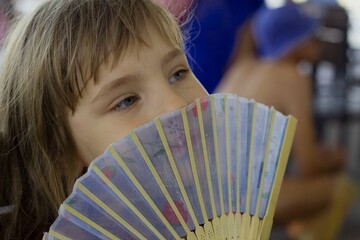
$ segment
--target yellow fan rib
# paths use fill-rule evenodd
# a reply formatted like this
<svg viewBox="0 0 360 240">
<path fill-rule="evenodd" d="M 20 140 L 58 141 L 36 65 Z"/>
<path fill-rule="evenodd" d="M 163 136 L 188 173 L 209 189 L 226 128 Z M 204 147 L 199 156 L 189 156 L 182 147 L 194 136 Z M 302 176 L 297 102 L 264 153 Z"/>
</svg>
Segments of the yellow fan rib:
<svg viewBox="0 0 360 240">
<path fill-rule="evenodd" d="M 255 215 L 258 216 L 259 216 L 260 207 L 262 199 L 261 194 L 263 190 L 266 168 L 268 159 L 268 155 L 271 143 L 271 139 L 272 137 L 275 119 L 276 114 L 274 108 L 271 108 L 270 110 L 271 116 L 271 120 L 269 132 L 267 142 L 266 150 L 265 150 L 263 167 L 261 175 L 261 182 L 260 182 L 258 198 L 257 200 L 256 211 Z"/>
<path fill-rule="evenodd" d="M 252 177 L 253 153 L 254 141 L 255 135 L 256 119 L 257 107 L 257 103 L 255 102 L 253 102 L 253 108 L 252 123 L 251 136 L 249 154 L 249 163 L 248 170 L 249 168 L 248 175 L 247 189 L 246 208 L 246 212 L 250 212 L 251 190 Z"/>
<path fill-rule="evenodd" d="M 180 222 L 186 233 L 189 233 L 190 231 L 189 227 L 187 225 L 169 193 L 165 186 L 156 170 L 147 154 L 140 141 L 136 135 L 132 130 L 131 135 L 131 136 L 137 146 L 139 151 L 144 159 L 154 178 L 164 195 L 174 212 Z"/>
<path fill-rule="evenodd" d="M 49 233 L 49 235 L 56 238 L 60 240 L 73 240 L 53 230 L 50 230 Z"/>
<path fill-rule="evenodd" d="M 229 133 L 229 126 L 228 122 L 229 120 L 228 103 L 228 99 L 227 95 L 225 95 L 224 100 L 225 120 L 225 139 L 226 143 L 225 144 L 226 148 L 226 152 L 227 170 L 227 178 L 228 184 L 227 182 L 228 190 L 228 201 L 229 213 L 233 212 L 232 211 L 232 205 L 231 186 L 231 172 L 230 167 L 231 169 L 230 156 L 230 152 Z"/>
<path fill-rule="evenodd" d="M 146 192 L 134 175 L 132 174 L 130 169 L 129 169 L 121 158 L 120 156 L 112 146 L 109 146 L 109 151 L 111 154 L 133 183 L 155 212 L 162 221 L 164 224 L 176 239 L 179 239 L 180 237 L 173 228 L 158 208 L 151 198 Z"/>
<path fill-rule="evenodd" d="M 206 144 L 204 128 L 203 119 L 201 109 L 200 101 L 199 98 L 196 102 L 198 116 L 199 122 L 200 132 L 203 149 L 204 160 L 205 164 L 206 175 L 207 179 L 209 192 L 210 196 L 211 207 L 213 214 L 214 217 L 218 215 L 217 214 L 215 206 L 215 201 L 211 178 L 210 171 L 209 160 L 207 150 L 207 144 Z"/>
<path fill-rule="evenodd" d="M 200 203 L 201 212 L 202 212 L 205 223 L 208 219 L 207 214 L 205 209 L 204 202 L 200 186 L 199 179 L 197 171 L 196 162 L 195 164 L 194 154 L 192 146 L 190 133 L 188 121 L 185 109 L 181 110 L 183 120 L 185 133 L 187 142 L 187 146 L 189 151 L 190 162 L 193 175 L 195 183 L 195 186 Z"/>
<path fill-rule="evenodd" d="M 285 133 L 283 140 L 283 144 L 280 152 L 278 165 L 276 171 L 275 177 L 272 190 L 270 196 L 267 210 L 261 224 L 261 234 L 260 239 L 264 240 L 269 238 L 272 225 L 275 208 L 278 198 L 282 181 L 284 176 L 285 171 L 293 140 L 297 123 L 297 121 L 292 115 L 288 116 L 288 121 Z"/>
<path fill-rule="evenodd" d="M 94 165 L 93 169 L 99 176 L 123 202 L 131 209 L 148 228 L 153 231 L 154 234 L 160 239 L 165 239 L 154 227 L 135 207 L 116 187 L 101 171 L 98 167 Z M 129 224 L 114 211 L 95 195 L 88 190 L 83 184 L 77 182 L 77 187 L 86 195 L 100 207 L 109 214 L 122 225 L 127 229 L 129 229 L 136 237 L 140 238 L 145 239 L 145 237 Z"/>
<path fill-rule="evenodd" d="M 154 120 L 159 134 L 170 164 L 174 174 L 179 187 L 183 197 L 186 205 L 191 217 L 193 222 L 194 222 L 195 226 L 198 226 L 199 224 L 187 194 L 179 172 L 174 159 L 168 143 L 163 129 L 161 125 L 161 123 L 159 119 L 158 118 Z"/>
<path fill-rule="evenodd" d="M 236 195 L 236 212 L 239 213 L 240 213 L 240 171 L 240 156 L 239 152 L 242 150 L 240 144 L 237 144 L 236 153 Z M 239 110 L 239 101 L 236 101 L 236 110 L 237 108 L 236 115 L 236 142 L 239 143 L 238 138 L 239 140 L 239 130 L 241 126 L 240 125 L 240 121 L 238 112 Z"/>
<path fill-rule="evenodd" d="M 111 239 L 117 240 L 121 240 L 113 234 L 107 230 L 100 226 L 96 223 L 85 216 L 73 208 L 66 204 L 64 204 L 63 207 L 64 209 L 87 224 L 98 231 L 106 236 Z"/>
<path fill-rule="evenodd" d="M 215 155 L 217 172 L 218 176 L 217 175 L 218 180 L 218 184 L 220 199 L 220 203 L 221 215 L 224 215 L 225 213 L 224 206 L 224 202 L 222 196 L 223 191 L 222 188 L 222 184 L 221 171 L 219 155 L 218 143 L 218 139 L 216 121 L 215 107 L 214 100 L 214 96 L 210 96 L 211 109 L 212 115 L 212 124 L 214 137 Z"/>
</svg>

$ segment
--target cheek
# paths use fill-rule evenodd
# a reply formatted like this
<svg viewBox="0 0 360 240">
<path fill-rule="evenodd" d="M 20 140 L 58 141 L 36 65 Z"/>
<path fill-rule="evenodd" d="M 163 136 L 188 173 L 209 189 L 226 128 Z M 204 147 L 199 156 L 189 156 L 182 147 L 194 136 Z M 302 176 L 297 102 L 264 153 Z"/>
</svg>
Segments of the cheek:
<svg viewBox="0 0 360 240">
<path fill-rule="evenodd" d="M 105 137 L 102 133 L 101 127 L 96 122 L 96 120 L 87 115 L 85 115 L 78 113 L 76 113 L 68 117 L 69 124 L 71 133 L 73 138 L 76 145 L 77 150 L 82 161 L 87 165 L 98 156 L 105 150 L 107 146 L 102 142 Z"/>
<path fill-rule="evenodd" d="M 189 91 L 188 91 L 184 94 L 187 94 L 189 98 L 190 98 L 188 102 L 191 102 L 196 99 L 201 97 L 209 95 L 209 94 L 206 90 L 196 78 L 192 81 L 190 88 L 189 86 Z"/>
<path fill-rule="evenodd" d="M 104 153 L 104 152 L 110 144 L 126 135 L 134 128 L 143 123 L 138 121 L 137 122 L 137 117 L 127 118 L 120 118 L 119 113 L 113 113 L 105 115 L 97 115 L 86 112 L 79 111 L 68 116 L 68 120 L 71 133 L 76 145 L 76 147 L 82 161 L 87 165 L 88 165 L 97 157 Z"/>
<path fill-rule="evenodd" d="M 106 149 L 114 142 L 124 137 L 133 129 L 139 126 L 145 122 L 141 121 L 137 121 L 136 119 L 129 119 L 125 121 L 118 119 L 113 115 L 109 117 L 104 117 L 95 121 L 85 121 L 77 126 L 76 133 L 76 143 L 81 155 L 83 161 L 88 165 L 97 157 L 103 154 Z"/>
</svg>

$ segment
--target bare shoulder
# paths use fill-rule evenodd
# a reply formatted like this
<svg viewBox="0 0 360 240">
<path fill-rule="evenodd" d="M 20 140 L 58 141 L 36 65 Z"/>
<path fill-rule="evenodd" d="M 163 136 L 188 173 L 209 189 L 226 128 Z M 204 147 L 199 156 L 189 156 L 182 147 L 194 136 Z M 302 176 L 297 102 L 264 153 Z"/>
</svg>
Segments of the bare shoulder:
<svg viewBox="0 0 360 240">
<path fill-rule="evenodd" d="M 291 64 L 283 63 L 284 64 L 279 64 L 274 66 L 273 69 L 274 72 L 273 76 L 277 78 L 272 81 L 276 81 L 279 85 L 280 84 L 286 88 L 291 88 L 289 89 L 300 87 L 309 84 L 310 80 L 306 75 L 301 74 L 295 66 Z"/>
<path fill-rule="evenodd" d="M 299 105 L 305 99 L 309 99 L 311 94 L 311 82 L 309 78 L 304 75 L 300 74 L 296 67 L 290 64 L 285 63 L 281 64 L 275 64 L 266 68 L 268 69 L 262 73 L 268 79 L 267 84 L 268 93 L 272 92 L 271 100 L 275 106 L 277 106 L 279 111 L 280 110 L 288 114 L 292 113 L 293 114 L 299 109 L 300 109 Z"/>
</svg>

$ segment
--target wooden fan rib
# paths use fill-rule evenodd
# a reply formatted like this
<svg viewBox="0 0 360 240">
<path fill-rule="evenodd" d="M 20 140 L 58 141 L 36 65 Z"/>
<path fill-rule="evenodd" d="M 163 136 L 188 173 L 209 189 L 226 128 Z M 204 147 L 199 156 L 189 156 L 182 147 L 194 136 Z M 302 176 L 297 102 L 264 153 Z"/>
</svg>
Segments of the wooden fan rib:
<svg viewBox="0 0 360 240">
<path fill-rule="evenodd" d="M 54 237 L 60 240 L 72 240 L 72 239 L 65 236 L 53 230 L 50 230 L 49 233 L 50 236 L 53 237 Z"/>
<path fill-rule="evenodd" d="M 134 131 L 131 131 L 131 136 L 138 149 L 145 161 L 152 174 L 166 199 L 170 205 L 176 216 L 180 222 L 181 225 L 184 229 L 187 234 L 191 232 L 189 228 L 175 204 L 172 198 L 161 179 L 155 168 L 151 162 L 151 161 L 140 141 Z"/>
<path fill-rule="evenodd" d="M 203 215 L 204 223 L 208 219 L 204 204 L 204 201 L 200 186 L 199 179 L 197 172 L 197 169 L 194 157 L 194 153 L 191 140 L 189 127 L 188 120 L 186 115 L 186 111 L 187 110 L 183 109 L 181 111 L 183 120 L 185 133 L 187 145 L 189 152 L 190 162 L 193 175 L 195 184 L 196 191 L 199 199 L 201 211 Z"/>
<path fill-rule="evenodd" d="M 82 221 L 98 231 L 106 236 L 111 239 L 116 240 L 120 240 L 120 239 L 107 230 L 100 226 L 95 222 L 91 220 L 73 208 L 66 204 L 64 204 L 63 207 L 65 210 Z"/>
<path fill-rule="evenodd" d="M 252 106 L 252 113 L 251 120 L 252 118 L 250 143 L 249 152 L 249 156 L 248 163 L 249 161 L 248 168 L 247 188 L 246 205 L 246 213 L 249 213 L 250 211 L 251 195 L 251 191 L 252 181 L 251 183 L 252 178 L 253 160 L 254 139 L 255 138 L 256 116 L 257 113 L 256 108 L 257 104 L 256 102 L 252 100 L 249 104 Z"/>
<path fill-rule="evenodd" d="M 221 215 L 224 215 L 225 213 L 224 204 L 223 199 L 221 195 L 223 193 L 222 186 L 221 170 L 220 163 L 219 155 L 218 142 L 217 126 L 215 109 L 214 96 L 212 96 L 214 95 L 210 96 L 211 109 L 212 115 L 212 123 L 214 138 L 215 156 L 217 172 L 218 176 L 217 175 L 218 182 L 218 186 L 220 198 L 220 203 Z"/>
<path fill-rule="evenodd" d="M 251 132 L 249 149 L 248 160 L 248 170 L 247 185 L 247 189 L 246 194 L 247 192 L 246 201 L 246 209 L 245 213 L 242 214 L 242 226 L 240 234 L 241 234 L 241 239 L 246 239 L 248 235 L 250 230 L 251 220 L 250 212 L 251 190 L 251 186 L 253 157 L 253 149 L 255 132 L 256 120 L 256 112 L 257 114 L 256 107 L 257 103 L 253 100 L 252 99 L 249 103 L 249 107 L 252 111 L 251 110 L 252 115 L 248 117 L 251 119 Z"/>
<path fill-rule="evenodd" d="M 260 183 L 257 200 L 256 207 L 255 215 L 251 216 L 250 230 L 249 239 L 258 239 L 258 237 L 260 226 L 259 210 L 261 202 L 262 199 L 261 194 L 263 190 L 264 182 L 265 178 L 264 178 L 266 170 L 269 149 L 270 147 L 274 124 L 275 118 L 274 110 L 272 108 L 267 114 L 270 115 L 270 119 L 268 115 L 267 127 L 267 131 L 265 139 L 265 145 L 266 143 L 265 151 L 263 155 L 263 164 Z"/>
<path fill-rule="evenodd" d="M 228 101 L 228 95 L 225 95 L 224 98 L 224 105 L 225 125 L 225 137 L 226 155 L 227 175 L 227 183 L 228 201 L 229 215 L 232 211 L 232 205 L 231 186 L 231 173 L 230 166 L 231 168 L 230 155 L 230 151 L 229 132 L 229 111 L 228 106 L 229 108 Z"/>
<path fill-rule="evenodd" d="M 281 185 L 284 175 L 288 159 L 290 153 L 291 147 L 295 132 L 297 121 L 292 115 L 288 116 L 287 125 L 283 140 L 283 144 L 280 153 L 279 158 L 279 162 L 277 167 L 274 181 L 273 186 L 269 200 L 267 211 L 261 225 L 261 231 L 260 229 L 261 234 L 260 239 L 263 240 L 269 239 L 270 234 L 272 226 L 274 213 L 280 190 Z"/>
<path fill-rule="evenodd" d="M 132 182 L 133 182 L 136 187 L 141 194 L 146 200 L 158 216 L 162 221 L 163 223 L 168 229 L 174 237 L 175 239 L 179 239 L 180 237 L 167 220 L 156 205 L 151 198 L 146 192 L 134 175 L 132 174 L 130 169 L 129 169 L 121 158 L 121 157 L 117 152 L 111 145 L 108 150 L 109 150 L 110 154 L 112 155 L 119 165 L 124 171 Z"/>
<path fill-rule="evenodd" d="M 263 190 L 265 177 L 266 167 L 268 163 L 268 155 L 271 143 L 271 139 L 272 137 L 275 119 L 275 110 L 273 109 L 272 108 L 269 112 L 270 118 L 268 118 L 268 120 L 270 119 L 268 126 L 268 130 L 267 135 L 265 142 L 266 144 L 265 151 L 263 155 L 263 164 L 259 189 L 257 202 L 256 207 L 255 216 L 259 217 L 259 214 L 260 206 L 262 198 L 261 194 Z"/>
<path fill-rule="evenodd" d="M 236 179 L 235 186 L 236 194 L 235 198 L 236 206 L 236 213 L 240 213 L 240 168 L 241 161 L 240 160 L 240 156 L 241 146 L 239 143 L 240 135 L 239 133 L 241 125 L 240 122 L 239 116 L 240 108 L 239 101 L 236 101 L 236 141 L 237 145 L 236 152 L 236 168 L 235 173 L 236 171 Z"/>
<path fill-rule="evenodd" d="M 114 193 L 114 194 L 120 198 L 123 202 L 153 233 L 160 239 L 165 239 L 159 232 L 140 212 L 117 188 L 101 171 L 95 164 L 93 167 L 94 172 L 105 182 Z M 145 237 L 128 223 L 127 221 L 122 218 L 114 211 L 92 193 L 83 185 L 79 182 L 78 187 L 79 189 L 99 206 L 107 212 L 116 220 L 122 225 L 126 228 L 130 230 L 137 237 L 145 239 Z"/>
<path fill-rule="evenodd" d="M 204 126 L 202 113 L 200 104 L 200 100 L 197 100 L 196 103 L 200 131 L 202 146 L 205 164 L 206 175 L 208 184 L 207 185 L 207 186 L 209 190 L 211 207 L 214 218 L 217 215 L 215 205 L 215 201 L 211 178 L 210 171 L 209 161 L 205 137 Z"/>
<path fill-rule="evenodd" d="M 177 167 L 173 156 L 171 151 L 167 140 L 163 129 L 160 121 L 157 117 L 154 121 L 156 125 L 158 131 L 163 145 L 166 153 L 173 172 L 174 174 L 184 200 L 187 208 L 188 209 L 193 222 L 194 222 L 195 226 L 198 226 L 199 224 L 194 211 L 191 204 L 185 189 L 184 185 Z"/>
</svg>

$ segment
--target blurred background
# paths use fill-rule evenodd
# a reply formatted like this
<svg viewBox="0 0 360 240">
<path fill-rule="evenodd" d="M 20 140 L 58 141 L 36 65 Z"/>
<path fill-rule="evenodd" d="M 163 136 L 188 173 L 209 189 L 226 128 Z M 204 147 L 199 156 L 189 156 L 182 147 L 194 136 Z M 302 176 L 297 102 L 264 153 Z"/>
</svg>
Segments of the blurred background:
<svg viewBox="0 0 360 240">
<path fill-rule="evenodd" d="M 323 27 L 319 34 L 319 38 L 323 47 L 321 61 L 314 67 L 313 76 L 314 102 L 313 100 L 314 119 L 316 119 L 318 138 L 327 145 L 337 145 L 341 144 L 345 147 L 347 156 L 346 170 L 355 182 L 360 183 L 360 2 L 352 0 L 320 0 L 318 1 L 310 1 L 318 4 L 318 9 L 321 13 L 321 23 Z M 346 216 L 337 239 L 360 239 L 360 200 L 359 196 L 351 207 Z M 284 4 L 284 1 L 278 0 L 267 0 L 266 2 L 269 6 L 274 7 Z M 295 1 L 300 3 L 304 3 L 308 1 Z"/>
<path fill-rule="evenodd" d="M 318 18 L 320 23 L 316 34 L 322 48 L 320 60 L 315 64 L 302 64 L 298 65 L 310 73 L 312 80 L 313 99 L 312 111 L 316 126 L 316 136 L 321 143 L 330 146 L 343 145 L 346 155 L 345 170 L 354 182 L 360 185 L 360 2 L 356 0 L 292 0 L 297 4 L 305 5 L 308 12 Z M 192 1 L 174 1 L 182 2 L 182 6 L 196 5 L 195 10 L 196 21 L 194 25 L 200 31 L 191 31 L 195 36 L 190 47 L 191 56 L 195 59 L 194 72 L 203 83 L 209 92 L 213 92 L 217 84 L 216 80 L 212 80 L 205 72 L 215 78 L 220 78 L 224 70 L 220 65 L 226 66 L 233 44 L 234 46 L 235 30 L 228 43 L 225 35 L 219 32 L 214 31 L 205 36 L 210 45 L 216 45 L 216 39 L 220 34 L 223 47 L 217 55 L 211 55 L 208 48 L 203 50 L 200 41 L 208 29 L 218 29 L 223 30 L 227 28 L 237 29 L 261 4 L 265 4 L 270 8 L 278 8 L 290 1 L 281 0 L 194 0 Z M 28 13 L 34 10 L 44 0 L 0 0 L 1 7 L 0 22 L 0 39 L 6 33 L 7 22 L 15 16 Z M 330 239 L 353 240 L 360 239 L 360 199 L 358 195 L 354 202 L 346 212 L 336 236 Z M 291 239 L 286 228 L 279 227 L 274 229 L 271 239 Z M 202 62 L 202 57 L 207 59 L 216 58 L 217 60 L 215 67 Z M 235 2 L 245 7 L 239 9 L 232 9 L 228 7 Z M 222 18 L 214 18 L 211 12 L 228 16 L 222 22 Z M 201 16 L 209 16 L 208 25 L 202 22 Z M 238 22 L 232 21 L 229 14 L 237 16 Z M 173 11 L 179 13 L 182 8 L 177 6 Z M 165 3 L 172 1 L 164 0 L 158 0 Z M 302 235 L 302 239 L 312 239 Z M 216 50 L 211 51 L 215 54 Z M 206 83 L 203 79 L 207 79 Z"/>
</svg>

